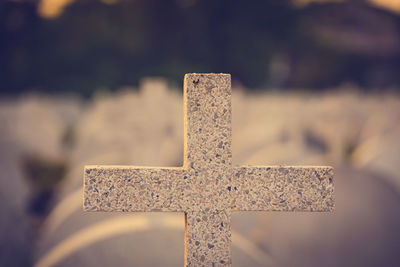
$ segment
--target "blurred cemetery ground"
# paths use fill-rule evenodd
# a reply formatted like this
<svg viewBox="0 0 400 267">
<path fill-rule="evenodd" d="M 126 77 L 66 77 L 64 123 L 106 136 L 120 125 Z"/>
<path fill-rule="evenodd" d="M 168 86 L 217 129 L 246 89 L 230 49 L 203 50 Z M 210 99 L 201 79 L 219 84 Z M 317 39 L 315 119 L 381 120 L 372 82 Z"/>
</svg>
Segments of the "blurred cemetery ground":
<svg viewBox="0 0 400 267">
<path fill-rule="evenodd" d="M 28 95 L 11 100 L 2 100 L 0 109 L 1 131 L 1 222 L 2 266 L 23 266 L 37 262 L 59 266 L 178 266 L 183 264 L 183 243 L 184 220 L 181 214 L 138 214 L 134 215 L 95 213 L 83 213 L 82 208 L 82 171 L 85 164 L 118 164 L 156 166 L 178 166 L 182 164 L 183 150 L 183 117 L 181 88 L 170 88 L 164 79 L 144 79 L 138 90 L 124 88 L 115 93 L 98 93 L 90 101 L 75 97 L 53 97 L 37 94 Z M 280 164 L 293 165 L 334 165 L 336 174 L 335 179 L 337 206 L 335 213 L 270 213 L 240 212 L 235 214 L 233 222 L 234 238 L 233 258 L 235 266 L 396 266 L 398 262 L 398 248 L 400 244 L 400 111 L 400 96 L 394 93 L 376 94 L 361 93 L 355 88 L 341 88 L 323 93 L 272 93 L 259 92 L 248 93 L 242 88 L 235 87 L 233 97 L 233 156 L 235 164 L 266 165 Z M 129 226 L 135 221 L 141 222 L 136 226 Z"/>
<path fill-rule="evenodd" d="M 184 250 L 184 219 L 182 214 L 111 214 L 82 212 L 82 190 L 83 166 L 88 164 L 162 166 L 181 166 L 183 158 L 183 119 L 182 80 L 186 72 L 224 72 L 233 74 L 233 160 L 236 165 L 333 165 L 335 170 L 336 211 L 332 213 L 298 213 L 238 212 L 233 216 L 233 266 L 399 266 L 400 216 L 400 0 L 337 1 L 333 0 L 254 1 L 146 0 L 127 1 L 109 0 L 78 1 L 68 0 L 11 0 L 0 3 L 0 203 L 0 266 L 182 266 Z"/>
</svg>

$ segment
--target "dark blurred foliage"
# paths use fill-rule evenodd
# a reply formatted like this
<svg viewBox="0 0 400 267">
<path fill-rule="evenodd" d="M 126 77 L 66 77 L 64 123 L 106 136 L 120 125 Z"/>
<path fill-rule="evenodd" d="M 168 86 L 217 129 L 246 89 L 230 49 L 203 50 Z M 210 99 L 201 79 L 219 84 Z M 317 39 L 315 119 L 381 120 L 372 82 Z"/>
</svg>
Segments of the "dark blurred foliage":
<svg viewBox="0 0 400 267">
<path fill-rule="evenodd" d="M 27 155 L 22 159 L 21 164 L 29 183 L 31 184 L 33 193 L 29 202 L 29 212 L 33 215 L 45 216 L 49 212 L 50 204 L 55 190 L 57 186 L 64 177 L 67 170 L 67 165 L 64 161 L 52 159 L 52 160 L 35 155 Z"/>
<path fill-rule="evenodd" d="M 366 89 L 400 86 L 398 71 L 400 66 L 400 17 L 392 13 L 371 7 L 362 1 L 332 4 L 314 4 L 298 9 L 288 1 L 256 0 L 249 1 L 229 0 L 192 1 L 176 0 L 138 0 L 134 1 L 121 1 L 113 5 L 108 5 L 98 1 L 76 1 L 68 6 L 60 16 L 54 19 L 46 19 L 38 16 L 37 3 L 28 1 L 0 3 L 0 74 L 2 94 L 14 94 L 33 89 L 51 92 L 76 92 L 89 96 L 94 90 L 105 87 L 112 89 L 127 85 L 136 85 L 142 76 L 164 76 L 180 84 L 185 73 L 192 72 L 230 72 L 233 78 L 249 88 L 262 87 L 296 88 L 301 87 L 312 89 L 337 86 L 345 82 L 353 82 Z"/>
</svg>

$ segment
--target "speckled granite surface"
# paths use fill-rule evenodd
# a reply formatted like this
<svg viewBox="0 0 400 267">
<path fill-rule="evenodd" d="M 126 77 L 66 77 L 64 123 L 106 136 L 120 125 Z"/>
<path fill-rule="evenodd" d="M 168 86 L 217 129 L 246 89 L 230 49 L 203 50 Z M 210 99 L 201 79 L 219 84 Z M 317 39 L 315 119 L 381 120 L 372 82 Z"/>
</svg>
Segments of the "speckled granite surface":
<svg viewBox="0 0 400 267">
<path fill-rule="evenodd" d="M 164 168 L 131 167 L 123 166 L 86 166 L 84 174 L 84 211 L 174 211 L 186 212 L 186 246 L 185 261 L 187 266 L 231 266 L 231 228 L 230 224 L 231 212 L 237 210 L 282 211 L 331 211 L 334 207 L 333 184 L 333 171 L 331 167 L 287 167 L 281 166 L 232 167 L 231 136 L 231 82 L 229 74 L 186 74 L 184 84 L 185 161 L 182 167 Z"/>
</svg>

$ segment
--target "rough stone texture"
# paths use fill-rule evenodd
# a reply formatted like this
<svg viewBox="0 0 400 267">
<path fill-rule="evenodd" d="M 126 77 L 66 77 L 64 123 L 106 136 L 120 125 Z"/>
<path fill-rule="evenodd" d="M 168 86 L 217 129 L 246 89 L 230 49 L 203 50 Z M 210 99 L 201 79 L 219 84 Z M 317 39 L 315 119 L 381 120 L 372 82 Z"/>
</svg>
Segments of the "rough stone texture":
<svg viewBox="0 0 400 267">
<path fill-rule="evenodd" d="M 331 167 L 245 167 L 233 168 L 231 146 L 231 99 L 230 74 L 189 74 L 185 76 L 184 92 L 185 142 L 183 167 L 171 168 L 156 168 L 113 166 L 86 166 L 84 174 L 84 210 L 89 211 L 176 211 L 185 212 L 186 224 L 186 236 L 185 265 L 190 266 L 231 266 L 231 236 L 230 223 L 232 210 L 297 211 L 330 211 L 334 208 L 333 189 L 333 172 Z"/>
<path fill-rule="evenodd" d="M 234 179 L 236 186 L 232 189 L 238 192 L 232 209 L 240 211 L 329 211 L 334 208 L 333 189 L 333 169 L 330 167 L 285 167 L 278 166 L 274 167 L 242 167 L 234 168 Z"/>
</svg>

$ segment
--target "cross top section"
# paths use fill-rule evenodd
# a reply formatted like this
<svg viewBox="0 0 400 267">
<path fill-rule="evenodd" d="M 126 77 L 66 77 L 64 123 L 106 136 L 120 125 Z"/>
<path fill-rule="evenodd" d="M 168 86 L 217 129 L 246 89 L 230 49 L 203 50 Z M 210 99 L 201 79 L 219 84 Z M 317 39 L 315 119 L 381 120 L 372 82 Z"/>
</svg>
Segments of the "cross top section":
<svg viewBox="0 0 400 267">
<path fill-rule="evenodd" d="M 231 135 L 232 137 L 231 122 L 231 80 L 229 74 L 186 74 L 184 82 L 184 165 L 180 167 L 155 167 L 151 168 L 127 166 L 86 166 L 84 178 L 84 211 L 172 211 L 185 213 L 185 266 L 231 266 L 231 211 L 330 211 L 334 208 L 333 187 L 333 171 L 331 167 L 285 167 L 281 166 L 267 167 L 232 167 Z"/>
</svg>

